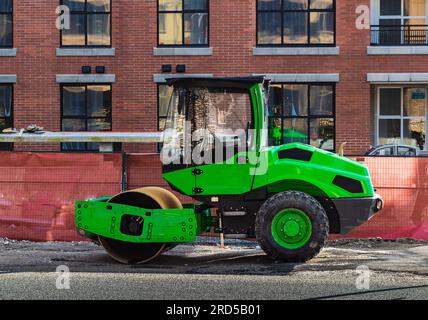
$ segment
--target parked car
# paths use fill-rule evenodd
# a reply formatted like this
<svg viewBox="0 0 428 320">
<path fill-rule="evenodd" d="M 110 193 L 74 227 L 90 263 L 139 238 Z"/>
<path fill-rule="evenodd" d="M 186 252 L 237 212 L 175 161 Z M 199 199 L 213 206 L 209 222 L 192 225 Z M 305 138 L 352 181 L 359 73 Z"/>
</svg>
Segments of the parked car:
<svg viewBox="0 0 428 320">
<path fill-rule="evenodd" d="M 421 155 L 421 151 L 419 147 L 415 146 L 403 145 L 391 144 L 387 144 L 389 145 L 382 145 L 373 147 L 365 154 L 368 156 L 387 156 L 408 157 L 416 157 Z"/>
</svg>

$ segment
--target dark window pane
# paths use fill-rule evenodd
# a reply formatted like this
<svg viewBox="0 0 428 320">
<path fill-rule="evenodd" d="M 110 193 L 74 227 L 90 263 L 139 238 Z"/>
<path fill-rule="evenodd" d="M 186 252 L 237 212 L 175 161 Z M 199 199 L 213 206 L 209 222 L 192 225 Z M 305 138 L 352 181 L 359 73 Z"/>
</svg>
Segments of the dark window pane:
<svg viewBox="0 0 428 320">
<path fill-rule="evenodd" d="M 110 131 L 111 129 L 111 124 L 110 120 L 106 119 L 88 119 L 87 126 L 88 131 Z"/>
<path fill-rule="evenodd" d="M 87 16 L 88 22 L 88 38 L 88 45 L 93 45 L 106 46 L 110 45 L 110 14 L 90 14 Z"/>
<path fill-rule="evenodd" d="M 87 11 L 90 12 L 110 12 L 111 8 L 110 7 L 110 0 L 88 0 L 87 5 Z"/>
<path fill-rule="evenodd" d="M 272 116 L 282 116 L 282 107 L 283 103 L 282 98 L 282 86 L 280 85 L 271 85 L 269 91 L 269 115 Z"/>
<path fill-rule="evenodd" d="M 66 29 L 62 30 L 62 44 L 66 46 L 85 46 L 85 15 L 81 14 L 70 14 L 70 29 L 68 30 Z"/>
<path fill-rule="evenodd" d="M 334 13 L 330 12 L 311 12 L 310 15 L 310 39 L 311 43 L 316 44 L 334 44 Z"/>
<path fill-rule="evenodd" d="M 324 150 L 333 151 L 334 149 L 334 119 L 322 118 L 320 119 L 311 119 L 310 124 L 310 141 L 311 145 Z"/>
<path fill-rule="evenodd" d="M 62 122 L 62 130 L 65 131 L 78 132 L 82 131 L 86 131 L 86 127 L 85 120 L 83 119 L 63 119 Z"/>
<path fill-rule="evenodd" d="M 11 0 L 0 0 L 0 12 L 9 12 L 11 13 L 13 9 L 13 4 L 12 6 L 13 1 Z"/>
<path fill-rule="evenodd" d="M 69 151 L 67 152 L 74 151 L 87 151 L 86 144 L 87 143 L 72 142 L 74 143 L 63 143 L 61 144 L 63 152 L 64 151 Z"/>
<path fill-rule="evenodd" d="M 5 118 L 12 117 L 12 87 L 10 86 L 0 86 L 0 116 L 1 118 Z"/>
<path fill-rule="evenodd" d="M 63 4 L 67 6 L 68 6 L 71 11 L 84 11 L 85 9 L 85 0 L 63 0 Z"/>
<path fill-rule="evenodd" d="M 310 91 L 310 114 L 317 116 L 333 116 L 334 95 L 333 86 L 311 86 Z"/>
<path fill-rule="evenodd" d="M 284 12 L 284 44 L 306 44 L 308 41 L 307 18 L 307 13 L 301 12 Z"/>
<path fill-rule="evenodd" d="M 308 116 L 308 85 L 284 85 L 284 116 Z"/>
<path fill-rule="evenodd" d="M 284 120 L 284 124 L 283 137 L 284 143 L 288 143 L 299 142 L 307 144 L 308 142 L 308 123 L 307 119 L 286 119 Z"/>
<path fill-rule="evenodd" d="M 275 146 L 282 145 L 282 122 L 281 118 L 270 118 L 269 121 L 270 122 L 269 129 L 269 146 Z"/>
<path fill-rule="evenodd" d="M 381 119 L 379 122 L 379 143 L 383 145 L 384 144 L 397 144 L 401 143 L 401 120 L 397 119 Z"/>
<path fill-rule="evenodd" d="M 88 110 L 87 113 L 88 117 L 109 117 L 111 110 L 111 90 L 110 86 L 87 86 L 87 106 Z"/>
<path fill-rule="evenodd" d="M 181 11 L 182 9 L 182 0 L 159 0 L 159 10 L 162 11 Z"/>
<path fill-rule="evenodd" d="M 203 45 L 208 43 L 208 13 L 184 13 L 185 35 L 185 44 L 192 44 Z"/>
<path fill-rule="evenodd" d="M 63 87 L 63 116 L 85 116 L 85 87 L 69 86 L 71 87 Z"/>
<path fill-rule="evenodd" d="M 13 27 L 12 22 L 12 15 L 8 14 L 0 14 L 0 46 L 12 46 L 12 31 Z"/>
<path fill-rule="evenodd" d="M 333 7 L 333 0 L 310 0 L 310 9 L 332 9 Z"/>
<path fill-rule="evenodd" d="M 207 0 L 184 0 L 184 10 L 207 10 L 208 8 L 207 4 Z"/>
<path fill-rule="evenodd" d="M 261 10 L 280 10 L 281 8 L 281 0 L 258 0 L 258 9 Z"/>
<path fill-rule="evenodd" d="M 284 2 L 284 9 L 287 10 L 304 10 L 308 9 L 308 0 L 283 0 Z"/>
<path fill-rule="evenodd" d="M 379 28 L 379 44 L 386 45 L 398 45 L 402 43 L 402 34 L 401 19 L 380 19 L 379 22 L 380 27 Z"/>
<path fill-rule="evenodd" d="M 159 14 L 159 45 L 177 45 L 182 44 L 182 13 L 167 13 L 165 14 Z"/>
<path fill-rule="evenodd" d="M 258 44 L 281 44 L 281 13 L 258 13 Z"/>
<path fill-rule="evenodd" d="M 63 131 L 109 131 L 112 129 L 110 116 L 111 116 L 111 85 L 89 85 L 87 86 L 67 86 L 63 87 L 63 111 L 62 128 Z M 96 143 L 62 143 L 62 150 L 67 151 L 98 151 L 100 146 Z M 68 118 L 66 117 L 80 117 L 78 118 Z"/>
<path fill-rule="evenodd" d="M 0 131 L 6 128 L 13 127 L 12 110 L 12 86 L 6 85 L 1 85 L 0 88 Z M 0 151 L 13 151 L 13 143 L 0 143 Z"/>
<path fill-rule="evenodd" d="M 399 88 L 391 88 L 389 89 L 380 89 L 380 98 L 379 96 L 380 102 L 379 100 L 380 106 L 380 115 L 393 115 L 400 116 L 401 114 L 401 89 Z"/>
<path fill-rule="evenodd" d="M 401 0 L 380 0 L 380 15 L 401 15 Z"/>
</svg>

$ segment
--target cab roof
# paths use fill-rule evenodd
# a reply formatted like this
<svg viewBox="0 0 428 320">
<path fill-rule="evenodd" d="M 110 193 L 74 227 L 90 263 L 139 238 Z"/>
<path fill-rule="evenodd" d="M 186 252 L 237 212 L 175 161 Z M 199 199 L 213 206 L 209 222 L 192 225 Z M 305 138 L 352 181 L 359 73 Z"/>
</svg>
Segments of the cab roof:
<svg viewBox="0 0 428 320">
<path fill-rule="evenodd" d="M 166 83 L 170 86 L 195 87 L 201 86 L 210 87 L 226 87 L 245 88 L 249 88 L 256 84 L 263 84 L 268 80 L 263 76 L 253 76 L 251 77 L 194 77 L 172 78 L 166 79 Z"/>
</svg>

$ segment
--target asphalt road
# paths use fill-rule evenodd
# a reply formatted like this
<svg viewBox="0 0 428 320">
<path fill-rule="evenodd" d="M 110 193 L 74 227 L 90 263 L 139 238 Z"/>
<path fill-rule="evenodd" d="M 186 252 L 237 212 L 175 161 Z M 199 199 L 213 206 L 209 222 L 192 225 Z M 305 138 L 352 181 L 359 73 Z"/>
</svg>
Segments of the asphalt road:
<svg viewBox="0 0 428 320">
<path fill-rule="evenodd" d="M 87 243 L 35 243 L 0 240 L 0 299 L 192 299 L 340 299 L 428 299 L 428 243 L 411 241 L 385 242 L 376 240 L 331 242 L 317 258 L 306 264 L 275 263 L 268 259 L 259 248 L 249 242 L 224 249 L 213 246 L 180 246 L 147 265 L 127 266 L 114 263 L 99 246 Z M 56 272 L 57 266 L 65 266 L 70 270 L 69 282 L 62 277 Z M 71 289 L 57 289 L 57 283 L 62 287 L 69 285 Z"/>
</svg>

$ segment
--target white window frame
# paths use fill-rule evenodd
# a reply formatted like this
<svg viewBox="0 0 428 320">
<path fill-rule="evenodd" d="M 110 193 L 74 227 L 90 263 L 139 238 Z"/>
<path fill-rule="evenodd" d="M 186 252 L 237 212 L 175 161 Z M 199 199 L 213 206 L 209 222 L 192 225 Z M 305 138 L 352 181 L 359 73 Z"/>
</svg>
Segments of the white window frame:
<svg viewBox="0 0 428 320">
<path fill-rule="evenodd" d="M 405 84 L 401 85 L 391 86 L 381 85 L 376 88 L 375 118 L 375 144 L 378 145 L 380 144 L 379 134 L 380 120 L 400 120 L 400 143 L 404 145 L 404 120 L 424 120 L 424 116 L 404 116 L 404 88 L 425 88 L 425 104 L 426 108 L 425 113 L 425 145 L 424 149 L 428 151 L 428 143 L 427 139 L 428 127 L 428 85 L 424 84 Z M 380 115 L 380 89 L 400 89 L 401 93 L 400 110 L 401 115 Z"/>
<path fill-rule="evenodd" d="M 406 0 L 401 0 L 401 14 L 399 15 L 389 15 L 381 16 L 380 13 L 380 0 L 371 0 L 371 6 L 372 10 L 371 13 L 372 25 L 379 25 L 379 20 L 384 19 L 400 19 L 401 21 L 401 25 L 404 25 L 404 20 L 419 19 L 425 19 L 425 23 L 428 24 L 428 0 L 425 0 L 425 16 L 405 16 L 404 13 L 404 1 Z"/>
<path fill-rule="evenodd" d="M 425 21 L 425 25 L 428 25 L 428 0 L 425 0 L 425 16 L 405 16 L 404 13 L 404 4 L 405 0 L 401 0 L 401 14 L 399 15 L 387 15 L 381 16 L 380 13 L 380 0 L 371 0 L 371 25 L 378 25 L 380 24 L 380 20 L 391 19 L 396 19 L 401 21 L 399 25 L 405 25 L 404 21 L 407 20 L 419 19 L 420 20 L 424 19 Z M 402 38 L 401 40 L 402 44 L 405 40 Z M 401 37 L 403 37 L 405 33 L 402 33 Z M 428 42 L 428 37 L 427 39 L 427 44 Z"/>
</svg>

